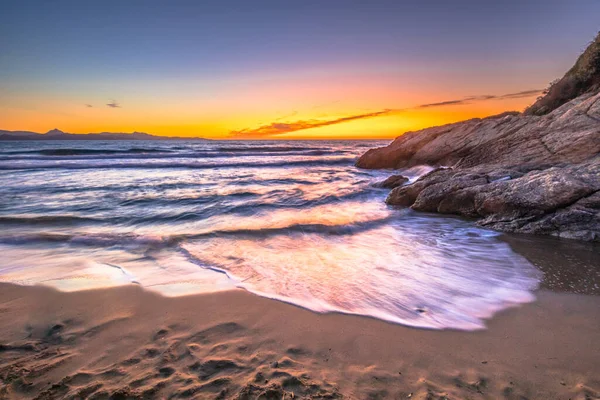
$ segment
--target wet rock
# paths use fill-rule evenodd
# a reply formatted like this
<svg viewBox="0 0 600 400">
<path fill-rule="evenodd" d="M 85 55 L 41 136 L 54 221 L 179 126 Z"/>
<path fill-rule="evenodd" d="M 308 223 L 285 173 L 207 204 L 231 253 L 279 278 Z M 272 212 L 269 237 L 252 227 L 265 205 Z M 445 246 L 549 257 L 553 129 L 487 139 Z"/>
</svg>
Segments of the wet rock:
<svg viewBox="0 0 600 400">
<path fill-rule="evenodd" d="M 451 177 L 453 173 L 452 169 L 437 169 L 425 175 L 415 182 L 413 184 L 396 188 L 391 191 L 386 201 L 387 204 L 407 207 L 412 205 L 416 200 L 419 193 L 427 187 L 436 183 L 442 182 Z"/>
<path fill-rule="evenodd" d="M 410 180 L 406 177 L 401 175 L 392 175 L 383 181 L 378 183 L 375 185 L 376 187 L 392 189 L 403 185 L 409 181 Z"/>
<path fill-rule="evenodd" d="M 462 175 L 458 172 L 450 180 L 437 183 L 427 186 L 420 192 L 413 205 L 413 209 L 420 211 L 433 212 L 437 212 L 440 207 L 440 203 L 450 195 L 463 189 L 476 186 L 485 185 L 488 183 L 487 176 L 478 174 L 470 174 Z M 464 198 L 455 205 L 446 203 L 443 207 L 458 211 L 459 205 L 463 214 L 470 215 L 474 213 L 474 202 L 466 201 L 471 199 Z"/>
<path fill-rule="evenodd" d="M 388 204 L 412 208 L 418 211 L 434 212 L 478 218 L 480 225 L 502 231 L 543 234 L 593 241 L 600 240 L 600 155 L 584 163 L 531 171 L 520 176 L 513 174 L 514 178 L 499 180 L 494 178 L 506 172 L 493 170 L 485 172 L 478 168 L 436 171 L 425 176 L 410 185 L 393 189 L 386 201 Z"/>
</svg>

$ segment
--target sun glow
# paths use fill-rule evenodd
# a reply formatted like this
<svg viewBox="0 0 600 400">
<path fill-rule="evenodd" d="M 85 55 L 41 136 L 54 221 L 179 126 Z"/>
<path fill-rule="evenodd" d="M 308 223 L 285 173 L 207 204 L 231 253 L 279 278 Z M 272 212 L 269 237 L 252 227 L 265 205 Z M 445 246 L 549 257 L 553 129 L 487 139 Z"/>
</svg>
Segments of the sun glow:
<svg viewBox="0 0 600 400">
<path fill-rule="evenodd" d="M 84 104 L 83 98 L 75 95 L 57 100 L 48 94 L 27 96 L 23 93 L 13 99 L 9 106 L 6 101 L 0 101 L 1 128 L 8 130 L 28 130 L 42 132 L 55 128 L 72 133 L 141 131 L 164 136 L 201 137 L 216 139 L 358 139 L 393 138 L 405 132 L 477 117 L 483 117 L 509 110 L 522 110 L 535 99 L 535 93 L 523 97 L 487 99 L 489 95 L 465 97 L 453 91 L 434 93 L 419 92 L 417 88 L 402 91 L 395 84 L 386 89 L 381 81 L 362 82 L 353 88 L 345 87 L 335 80 L 329 84 L 320 80 L 299 80 L 295 85 L 279 81 L 257 86 L 239 88 L 239 93 L 226 90 L 210 99 L 196 97 L 193 93 L 182 92 L 178 101 L 165 103 L 154 97 L 133 97 L 119 102 L 103 104 L 101 99 Z M 334 100 L 343 95 L 348 97 L 341 100 Z M 347 79 L 342 83 L 351 84 Z"/>
</svg>

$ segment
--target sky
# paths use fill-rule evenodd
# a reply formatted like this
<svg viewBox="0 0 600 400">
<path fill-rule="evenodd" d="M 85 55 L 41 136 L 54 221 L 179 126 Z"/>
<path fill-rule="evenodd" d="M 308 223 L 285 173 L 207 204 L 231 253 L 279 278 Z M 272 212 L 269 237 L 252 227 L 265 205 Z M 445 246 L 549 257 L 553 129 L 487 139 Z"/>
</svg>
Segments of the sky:
<svg viewBox="0 0 600 400">
<path fill-rule="evenodd" d="M 505 1 L 455 0 L 404 1 L 400 0 L 206 1 L 59 1 L 0 0 L 0 129 L 45 132 L 54 128 L 73 133 L 141 131 L 160 135 L 236 139 L 308 139 L 393 138 L 404 132 L 510 110 L 523 111 L 553 79 L 563 76 L 600 28 L 600 0 L 509 0 Z"/>
</svg>

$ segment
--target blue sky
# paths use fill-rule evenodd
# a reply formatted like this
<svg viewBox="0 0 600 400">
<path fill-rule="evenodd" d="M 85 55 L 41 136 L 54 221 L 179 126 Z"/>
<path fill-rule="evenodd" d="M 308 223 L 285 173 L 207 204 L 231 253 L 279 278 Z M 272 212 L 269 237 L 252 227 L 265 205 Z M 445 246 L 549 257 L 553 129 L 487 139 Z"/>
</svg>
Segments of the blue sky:
<svg viewBox="0 0 600 400">
<path fill-rule="evenodd" d="M 52 121 L 85 130 L 85 115 L 74 107 L 78 104 L 104 105 L 114 100 L 122 105 L 121 115 L 115 121 L 114 114 L 104 115 L 107 129 L 144 125 L 141 116 L 145 108 L 149 116 L 163 104 L 183 109 L 179 120 L 169 108 L 168 123 L 152 122 L 147 128 L 191 126 L 196 109 L 197 124 L 227 131 L 226 116 L 230 115 L 232 130 L 252 121 L 249 114 L 255 113 L 259 121 L 290 112 L 300 112 L 325 102 L 342 102 L 328 112 L 333 115 L 407 106 L 461 95 L 498 94 L 538 88 L 563 74 L 600 28 L 600 2 L 596 0 L 550 1 L 438 1 L 416 2 L 392 1 L 103 1 L 0 1 L 0 123 L 10 117 L 10 128 L 40 127 L 27 121 L 38 114 L 41 121 L 59 113 L 74 115 L 73 119 L 48 118 Z M 413 87 L 399 99 L 385 93 L 378 97 L 391 100 L 389 105 L 367 97 L 376 85 L 396 88 L 422 83 L 424 94 L 416 93 Z M 280 87 L 304 93 L 307 87 L 320 86 L 301 100 L 271 88 L 279 83 Z M 101 128 L 99 115 L 92 116 L 89 128 Z M 339 83 L 328 91 L 321 87 L 329 80 Z M 356 92 L 339 90 L 355 82 Z M 236 102 L 241 98 L 248 100 L 247 110 Z M 130 106 L 135 110 L 128 118 L 122 117 Z M 428 84 L 440 86 L 438 94 Z M 250 100 L 255 92 L 257 105 Z"/>
</svg>

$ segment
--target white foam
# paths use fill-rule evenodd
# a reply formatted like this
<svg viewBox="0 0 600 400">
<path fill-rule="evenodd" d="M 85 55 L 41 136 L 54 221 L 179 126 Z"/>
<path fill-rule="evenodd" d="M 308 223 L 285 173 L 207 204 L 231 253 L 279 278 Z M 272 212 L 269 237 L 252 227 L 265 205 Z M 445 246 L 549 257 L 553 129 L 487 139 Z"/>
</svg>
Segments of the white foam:
<svg viewBox="0 0 600 400">
<path fill-rule="evenodd" d="M 423 222 L 420 217 L 407 217 L 395 226 L 386 226 L 354 234 L 331 237 L 316 233 L 300 233 L 248 239 L 216 238 L 187 243 L 182 246 L 198 260 L 198 264 L 215 266 L 227 272 L 234 279 L 235 284 L 259 295 L 296 304 L 318 312 L 339 312 L 371 316 L 416 327 L 439 329 L 449 328 L 469 330 L 480 329 L 485 326 L 485 320 L 501 309 L 531 301 L 538 281 L 535 269 L 525 260 L 512 252 L 508 246 L 483 230 L 468 228 L 469 235 L 457 236 L 453 231 L 466 223 L 459 221 L 433 219 L 433 223 Z"/>
</svg>

